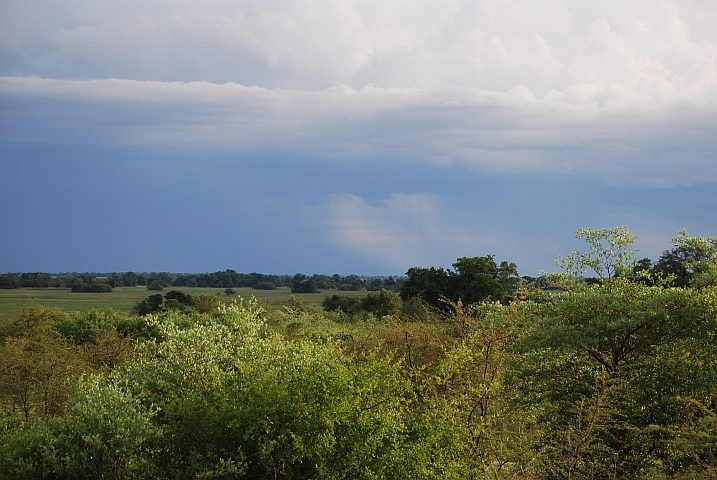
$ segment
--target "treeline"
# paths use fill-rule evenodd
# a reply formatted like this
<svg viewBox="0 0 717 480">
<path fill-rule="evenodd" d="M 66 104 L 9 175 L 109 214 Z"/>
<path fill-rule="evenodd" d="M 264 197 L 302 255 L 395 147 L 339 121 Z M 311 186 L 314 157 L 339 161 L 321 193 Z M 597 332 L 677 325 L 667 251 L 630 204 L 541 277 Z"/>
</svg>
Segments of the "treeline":
<svg viewBox="0 0 717 480">
<path fill-rule="evenodd" d="M 167 278 L 174 278 L 168 274 L 138 274 L 134 272 L 114 273 L 103 276 L 91 273 L 75 273 L 53 274 L 41 272 L 29 272 L 25 273 L 10 273 L 0 274 L 0 289 L 35 288 L 78 288 L 74 291 L 90 291 L 87 286 L 101 284 L 106 285 L 111 288 L 125 286 L 149 285 L 152 281 L 159 280 L 163 281 Z"/>
<path fill-rule="evenodd" d="M 326 290 L 353 291 L 365 290 L 372 291 L 386 290 L 398 291 L 404 278 L 362 277 L 355 275 L 342 276 L 337 274 L 331 276 L 320 274 L 309 276 L 299 273 L 295 275 L 271 275 L 256 273 L 237 273 L 233 269 L 211 273 L 187 274 L 174 274 L 166 272 L 145 273 L 125 272 L 108 274 L 103 276 L 87 273 L 75 273 L 56 275 L 41 272 L 0 274 L 0 289 L 35 288 L 69 288 L 77 292 L 104 292 L 116 287 L 126 287 L 145 286 L 153 291 L 174 287 L 231 288 L 250 288 L 268 290 L 283 288 L 290 288 L 293 293 L 314 293 Z"/>
<path fill-rule="evenodd" d="M 293 296 L 281 311 L 267 311 L 255 300 L 225 305 L 215 294 L 192 296 L 176 291 L 150 296 L 152 312 L 127 315 L 108 309 L 72 314 L 26 302 L 16 320 L 0 320 L 0 479 L 98 479 L 102 478 L 217 479 L 573 479 L 715 479 L 717 467 L 717 239 L 678 235 L 672 253 L 683 256 L 682 271 L 690 279 L 680 287 L 678 274 L 638 269 L 629 231 L 621 228 L 578 231 L 590 246 L 586 253 L 574 252 L 558 262 L 565 271 L 540 278 L 547 289 L 518 280 L 510 263 L 497 264 L 491 256 L 458 259 L 452 270 L 416 268 L 399 294 L 382 289 L 359 299 L 337 293 L 327 296 L 322 308 Z M 464 293 L 483 297 L 469 304 L 458 291 L 465 287 Z M 435 279 L 443 292 L 433 301 Z M 586 273 L 594 273 L 593 281 L 584 281 Z"/>
</svg>

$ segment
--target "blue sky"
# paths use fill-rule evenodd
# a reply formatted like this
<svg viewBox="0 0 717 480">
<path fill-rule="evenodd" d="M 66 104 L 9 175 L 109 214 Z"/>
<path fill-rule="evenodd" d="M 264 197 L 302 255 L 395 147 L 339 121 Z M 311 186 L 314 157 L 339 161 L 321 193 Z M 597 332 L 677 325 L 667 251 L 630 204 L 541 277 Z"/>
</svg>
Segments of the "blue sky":
<svg viewBox="0 0 717 480">
<path fill-rule="evenodd" d="M 629 225 L 638 238 L 639 257 L 657 258 L 681 228 L 695 235 L 717 235 L 717 4 L 704 1 L 557 1 L 267 1 L 1 1 L 0 11 L 0 271 L 152 271 L 199 272 L 232 269 L 242 272 L 397 275 L 414 266 L 449 266 L 459 257 L 491 254 L 516 263 L 521 275 L 556 269 L 554 259 L 579 245 L 572 235 L 577 228 Z"/>
</svg>

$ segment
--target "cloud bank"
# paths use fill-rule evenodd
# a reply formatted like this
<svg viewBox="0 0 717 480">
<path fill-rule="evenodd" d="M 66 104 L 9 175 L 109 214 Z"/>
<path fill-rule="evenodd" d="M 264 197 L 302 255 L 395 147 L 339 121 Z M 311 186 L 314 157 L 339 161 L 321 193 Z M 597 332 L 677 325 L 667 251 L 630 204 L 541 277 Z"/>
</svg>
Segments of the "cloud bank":
<svg viewBox="0 0 717 480">
<path fill-rule="evenodd" d="M 678 90 L 685 94 L 713 81 L 717 51 L 717 9 L 712 2 L 696 0 L 673 0 L 665 2 L 603 0 L 589 3 L 549 0 L 537 2 L 480 0 L 470 2 L 451 0 L 377 2 L 372 0 L 166 1 L 147 2 L 92 0 L 47 3 L 37 0 L 3 1 L 1 47 L 4 75 L 36 75 L 49 78 L 121 78 L 141 80 L 226 82 L 304 90 L 321 90 L 343 84 L 359 88 L 371 83 L 380 88 L 438 88 L 457 86 L 503 91 L 522 85 L 541 98 L 553 89 L 562 92 L 575 85 L 591 85 L 601 88 L 613 84 L 659 97 Z"/>
<path fill-rule="evenodd" d="M 97 143 L 127 145 L 183 145 L 195 148 L 267 149 L 279 147 L 310 157 L 335 161 L 385 159 L 439 164 L 456 162 L 491 172 L 555 174 L 581 172 L 615 184 L 667 186 L 717 181 L 714 155 L 717 139 L 717 102 L 712 102 L 712 90 L 692 99 L 680 93 L 659 103 L 648 96 L 627 93 L 610 87 L 573 86 L 562 92 L 552 91 L 540 99 L 524 86 L 504 92 L 462 87 L 428 89 L 410 88 L 380 88 L 370 85 L 359 90 L 343 85 L 320 91 L 270 89 L 233 84 L 189 83 L 107 79 L 95 80 L 55 80 L 26 77 L 0 77 L 0 97 L 4 106 L 0 118 L 5 126 L 3 136 L 6 141 L 62 143 Z M 27 112 L 42 110 L 41 116 L 28 116 Z"/>
<path fill-rule="evenodd" d="M 460 162 L 476 168 L 505 173 L 586 173 L 613 184 L 667 186 L 716 181 L 717 83 L 717 5 L 708 1 L 577 2 L 457 1 L 386 2 L 339 0 L 116 2 L 103 1 L 41 2 L 22 0 L 2 3 L 0 90 L 6 141 L 103 142 L 140 145 L 178 144 L 253 149 L 280 146 L 320 158 L 397 158 L 436 163 Z M 29 110 L 43 110 L 23 125 Z"/>
</svg>

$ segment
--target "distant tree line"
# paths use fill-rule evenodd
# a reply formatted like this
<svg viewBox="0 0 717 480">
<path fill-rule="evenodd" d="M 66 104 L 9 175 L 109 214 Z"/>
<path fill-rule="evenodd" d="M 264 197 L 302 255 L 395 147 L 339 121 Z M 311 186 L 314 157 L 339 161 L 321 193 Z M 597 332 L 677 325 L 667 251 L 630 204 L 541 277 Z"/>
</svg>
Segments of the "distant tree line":
<svg viewBox="0 0 717 480">
<path fill-rule="evenodd" d="M 79 273 L 52 274 L 43 272 L 11 273 L 0 274 L 0 289 L 35 288 L 70 288 L 76 292 L 103 292 L 118 287 L 146 286 L 150 291 L 174 287 L 230 288 L 250 288 L 262 290 L 273 290 L 279 288 L 290 288 L 292 293 L 315 293 L 323 291 L 377 291 L 384 290 L 400 293 L 403 300 L 417 296 L 430 305 L 438 306 L 443 298 L 453 301 L 461 300 L 465 304 L 472 303 L 488 297 L 502 301 L 519 279 L 515 264 L 506 262 L 496 263 L 492 254 L 484 257 L 460 258 L 452 265 L 454 270 L 432 267 L 428 268 L 414 267 L 408 270 L 405 277 L 370 277 L 315 274 L 311 277 L 300 273 L 293 275 L 271 275 L 256 273 L 238 273 L 231 269 L 209 273 L 175 274 L 166 272 L 142 273 L 128 272 L 105 274 Z M 694 274 L 701 273 L 699 265 L 707 258 L 708 252 L 693 246 L 679 245 L 663 252 L 655 263 L 647 257 L 637 261 L 631 274 L 633 278 L 648 284 L 655 275 L 671 276 L 671 286 L 686 287 Z M 522 276 L 524 282 L 547 286 L 544 278 Z M 600 283 L 600 278 L 583 276 L 582 280 L 588 283 Z"/>
<path fill-rule="evenodd" d="M 336 274 L 332 276 L 317 274 L 310 276 L 299 273 L 295 275 L 271 275 L 256 273 L 238 273 L 232 269 L 213 273 L 175 274 L 165 272 L 143 273 L 128 272 L 99 275 L 88 273 L 53 274 L 40 272 L 26 273 L 12 273 L 0 274 L 0 289 L 33 288 L 69 288 L 77 292 L 92 292 L 109 291 L 113 288 L 122 287 L 146 286 L 149 290 L 160 290 L 173 287 L 232 288 L 252 288 L 262 290 L 272 290 L 280 288 L 290 288 L 293 293 L 314 293 L 327 290 L 352 291 L 366 290 L 371 291 L 379 291 L 383 289 L 398 292 L 404 279 L 391 277 L 363 277 L 356 275 L 343 276 Z"/>
</svg>

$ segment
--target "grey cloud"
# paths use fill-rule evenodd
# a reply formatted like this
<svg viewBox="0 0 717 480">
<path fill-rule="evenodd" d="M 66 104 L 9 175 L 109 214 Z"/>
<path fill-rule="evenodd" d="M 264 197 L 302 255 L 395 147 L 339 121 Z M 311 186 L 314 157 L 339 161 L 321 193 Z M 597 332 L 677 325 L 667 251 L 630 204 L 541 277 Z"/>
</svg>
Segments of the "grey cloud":
<svg viewBox="0 0 717 480">
<path fill-rule="evenodd" d="M 0 96 L 5 141 L 150 145 L 185 145 L 190 148 L 265 148 L 277 145 L 322 160 L 399 158 L 419 162 L 461 162 L 479 169 L 508 173 L 550 173 L 583 172 L 616 184 L 682 185 L 717 181 L 714 154 L 716 148 L 717 114 L 714 82 L 697 93 L 677 92 L 659 98 L 612 86 L 578 85 L 539 99 L 523 86 L 504 93 L 468 88 L 420 89 L 385 89 L 368 87 L 358 90 L 345 86 L 319 91 L 268 89 L 231 84 L 142 82 L 125 80 L 62 81 L 20 77 L 0 77 Z"/>
</svg>

